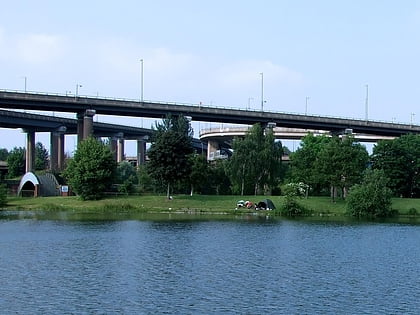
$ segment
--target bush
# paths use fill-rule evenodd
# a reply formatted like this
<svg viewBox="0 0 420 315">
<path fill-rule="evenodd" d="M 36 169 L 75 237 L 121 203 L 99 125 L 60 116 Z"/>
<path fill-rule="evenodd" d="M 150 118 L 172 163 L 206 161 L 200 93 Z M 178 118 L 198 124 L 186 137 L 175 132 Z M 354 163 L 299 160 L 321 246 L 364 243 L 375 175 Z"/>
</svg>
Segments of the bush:
<svg viewBox="0 0 420 315">
<path fill-rule="evenodd" d="M 281 210 L 283 214 L 290 216 L 299 216 L 304 215 L 309 212 L 304 206 L 298 203 L 297 198 L 300 198 L 306 195 L 308 187 L 306 184 L 300 183 L 290 183 L 285 185 L 284 189 L 285 197 L 285 201 L 283 205 Z"/>
<path fill-rule="evenodd" d="M 392 192 L 387 186 L 388 180 L 383 171 L 381 170 L 368 170 L 365 175 L 362 183 L 354 186 L 351 189 L 347 199 L 347 210 L 351 215 L 359 217 L 384 217 L 389 216 L 393 213 L 391 207 L 391 200 Z"/>
<path fill-rule="evenodd" d="M 116 165 L 112 153 L 107 145 L 93 138 L 89 138 L 82 141 L 79 145 L 73 159 L 69 163 L 64 173 L 64 177 L 66 178 L 73 189 L 83 200 L 96 199 L 100 199 L 103 195 L 106 189 L 111 186 L 116 170 Z"/>
<path fill-rule="evenodd" d="M 0 207 L 4 207 L 7 203 L 7 189 L 6 185 L 2 184 L 0 184 Z"/>
</svg>

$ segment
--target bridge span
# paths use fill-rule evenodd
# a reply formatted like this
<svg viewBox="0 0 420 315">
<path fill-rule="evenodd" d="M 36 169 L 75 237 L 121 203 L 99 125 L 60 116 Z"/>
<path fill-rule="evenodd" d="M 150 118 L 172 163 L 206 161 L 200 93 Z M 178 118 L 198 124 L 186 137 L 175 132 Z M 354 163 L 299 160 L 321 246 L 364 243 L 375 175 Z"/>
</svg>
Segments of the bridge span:
<svg viewBox="0 0 420 315">
<path fill-rule="evenodd" d="M 324 130 L 336 133 L 342 133 L 346 129 L 352 129 L 354 133 L 396 137 L 410 133 L 420 134 L 420 125 L 403 124 L 368 120 L 354 119 L 272 112 L 225 108 L 211 106 L 153 102 L 149 101 L 138 101 L 97 97 L 56 95 L 18 92 L 1 90 L 0 95 L 0 107 L 8 109 L 20 109 L 65 112 L 72 112 L 89 119 L 89 113 L 124 116 L 158 118 L 163 118 L 168 114 L 189 116 L 193 121 L 213 122 L 252 125 L 256 123 L 267 124 L 274 124 L 278 127 L 297 128 L 303 129 Z"/>
</svg>

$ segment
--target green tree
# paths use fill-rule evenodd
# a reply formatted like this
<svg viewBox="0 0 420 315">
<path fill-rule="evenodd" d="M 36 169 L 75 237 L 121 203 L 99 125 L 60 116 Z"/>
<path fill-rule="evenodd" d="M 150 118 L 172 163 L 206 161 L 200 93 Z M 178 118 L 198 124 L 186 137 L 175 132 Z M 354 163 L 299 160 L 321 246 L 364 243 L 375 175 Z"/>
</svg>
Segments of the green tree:
<svg viewBox="0 0 420 315">
<path fill-rule="evenodd" d="M 383 169 L 390 181 L 389 186 L 395 195 L 399 196 L 416 198 L 420 197 L 420 135 L 405 135 L 393 140 L 384 140 L 380 141 L 374 146 L 372 156 L 373 169 Z"/>
<path fill-rule="evenodd" d="M 191 171 L 189 179 L 191 188 L 190 193 L 191 197 L 195 191 L 201 191 L 201 188 L 209 181 L 205 180 L 209 177 L 209 168 L 208 163 L 206 157 L 200 154 L 192 154 L 189 156 L 191 165 Z"/>
<path fill-rule="evenodd" d="M 291 182 L 302 182 L 308 184 L 313 191 L 320 192 L 323 186 L 317 173 L 315 166 L 315 164 L 322 149 L 330 142 L 331 138 L 324 135 L 320 136 L 316 136 L 311 133 L 302 138 L 300 146 L 295 152 L 290 155 L 290 162 Z"/>
<path fill-rule="evenodd" d="M 364 177 L 363 182 L 352 187 L 347 198 L 347 211 L 354 216 L 360 217 L 364 216 L 381 217 L 385 217 L 392 214 L 391 205 L 391 201 L 392 191 L 387 187 L 388 179 L 385 175 L 384 171 L 380 170 L 367 170 Z"/>
<path fill-rule="evenodd" d="M 35 170 L 39 171 L 40 170 L 44 170 L 48 168 L 49 159 L 49 155 L 48 151 L 41 142 L 37 142 L 35 146 Z"/>
<path fill-rule="evenodd" d="M 223 159 L 219 159 L 211 162 L 209 166 L 209 179 L 211 190 L 208 190 L 208 192 L 214 193 L 217 195 L 226 195 L 231 194 L 231 190 L 232 184 L 228 175 L 227 167 L 228 161 Z"/>
<path fill-rule="evenodd" d="M 116 176 L 117 182 L 119 185 L 119 191 L 123 193 L 128 194 L 134 191 L 134 186 L 137 182 L 138 181 L 137 174 L 135 167 L 130 163 L 126 161 L 123 161 L 117 165 Z"/>
<path fill-rule="evenodd" d="M 369 158 L 368 152 L 365 147 L 355 142 L 353 137 L 346 137 L 342 139 L 338 137 L 332 137 L 328 144 L 322 148 L 315 163 L 315 167 L 316 173 L 321 183 L 328 184 L 331 188 L 331 197 L 334 202 L 338 188 L 341 188 L 342 196 L 345 199 L 348 188 L 361 180 L 364 170 L 366 169 Z"/>
<path fill-rule="evenodd" d="M 275 142 L 275 137 L 271 128 L 262 128 L 260 124 L 254 124 L 244 138 L 235 138 L 233 145 L 233 155 L 229 162 L 229 173 L 233 186 L 234 191 L 238 192 L 242 195 L 246 192 L 250 191 L 250 186 L 252 186 L 255 196 L 262 188 L 269 192 L 278 182 L 281 170 L 281 158 L 283 150 L 280 142 Z"/>
<path fill-rule="evenodd" d="M 1 148 L 0 151 L 0 161 L 6 161 L 9 153 L 7 149 L 5 148 Z"/>
<path fill-rule="evenodd" d="M 64 176 L 70 185 L 74 190 L 83 200 L 98 199 L 102 197 L 106 189 L 111 185 L 115 175 L 116 169 L 116 163 L 108 146 L 102 142 L 91 137 L 91 138 L 86 139 L 79 144 L 72 160 L 70 160 L 68 165 L 64 172 Z"/>
<path fill-rule="evenodd" d="M 9 153 L 9 154 L 7 158 L 8 168 L 8 178 L 12 178 L 23 175 L 25 172 L 25 149 L 21 147 L 14 147 Z"/>
<path fill-rule="evenodd" d="M 7 188 L 5 184 L 1 183 L 0 184 L 0 207 L 4 207 L 7 203 Z"/>
<path fill-rule="evenodd" d="M 156 122 L 151 140 L 151 146 L 148 152 L 149 161 L 148 169 L 153 179 L 163 182 L 167 185 L 167 197 L 169 198 L 171 186 L 177 182 L 185 180 L 190 176 L 191 168 L 191 163 L 188 157 L 193 151 L 192 144 L 192 130 L 188 120 L 182 116 L 174 117 L 168 116 L 160 123 Z"/>
</svg>

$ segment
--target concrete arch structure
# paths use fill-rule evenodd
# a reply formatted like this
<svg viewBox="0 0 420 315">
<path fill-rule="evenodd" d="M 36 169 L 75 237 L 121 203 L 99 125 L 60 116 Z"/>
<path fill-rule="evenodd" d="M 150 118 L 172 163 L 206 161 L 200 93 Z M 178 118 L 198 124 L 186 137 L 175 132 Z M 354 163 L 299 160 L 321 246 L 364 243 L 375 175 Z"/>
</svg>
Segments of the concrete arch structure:
<svg viewBox="0 0 420 315">
<path fill-rule="evenodd" d="M 37 175 L 31 172 L 27 172 L 22 178 L 19 185 L 18 190 L 18 195 L 27 197 L 31 196 L 35 197 L 44 196 L 56 196 L 60 195 L 60 186 L 54 175 L 50 173 L 48 173 L 41 175 Z"/>
</svg>

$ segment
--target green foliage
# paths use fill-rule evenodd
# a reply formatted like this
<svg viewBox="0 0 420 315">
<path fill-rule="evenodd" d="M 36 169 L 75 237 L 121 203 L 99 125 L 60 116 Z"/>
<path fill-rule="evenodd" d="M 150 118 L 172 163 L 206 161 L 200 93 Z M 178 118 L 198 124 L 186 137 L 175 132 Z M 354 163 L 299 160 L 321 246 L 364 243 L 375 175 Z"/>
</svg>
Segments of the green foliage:
<svg viewBox="0 0 420 315">
<path fill-rule="evenodd" d="M 308 188 L 307 184 L 301 183 L 290 183 L 285 186 L 284 191 L 285 197 L 284 202 L 281 208 L 282 214 L 289 216 L 299 216 L 304 215 L 309 211 L 305 207 L 298 202 L 297 199 L 302 197 L 306 195 L 306 192 Z"/>
<path fill-rule="evenodd" d="M 323 148 L 332 140 L 326 136 L 316 136 L 310 133 L 301 139 L 300 148 L 290 155 L 290 176 L 292 182 L 303 182 L 308 184 L 314 192 L 319 192 L 325 184 L 321 181 L 315 165 L 319 155 Z"/>
<path fill-rule="evenodd" d="M 265 189 L 271 191 L 272 188 L 276 187 L 279 182 L 282 169 L 281 166 L 281 158 L 283 150 L 280 142 L 275 142 L 275 138 L 271 128 L 262 128 L 260 124 L 254 124 L 244 138 L 235 138 L 233 144 L 233 154 L 227 165 L 228 174 L 232 183 L 232 190 L 236 193 L 243 195 L 252 191 L 255 195 L 260 191 Z"/>
<path fill-rule="evenodd" d="M 9 153 L 8 158 L 7 156 L 8 170 L 8 177 L 11 178 L 17 177 L 23 175 L 25 172 L 25 149 L 21 147 L 14 147 Z"/>
<path fill-rule="evenodd" d="M 342 189 L 344 199 L 346 190 L 353 185 L 361 180 L 364 170 L 366 169 L 369 157 L 365 147 L 359 144 L 354 142 L 354 138 L 348 137 L 341 139 L 337 137 L 332 137 L 331 139 L 321 150 L 314 165 L 318 179 L 320 184 L 327 185 L 334 188 L 338 187 Z M 332 197 L 334 201 L 335 196 L 333 193 Z"/>
<path fill-rule="evenodd" d="M 115 175 L 116 169 L 116 164 L 112 154 L 108 146 L 101 142 L 93 138 L 88 138 L 81 142 L 78 146 L 73 158 L 64 172 L 64 176 L 74 191 L 80 196 L 82 200 L 98 199 L 102 197 L 106 189 L 111 185 Z"/>
<path fill-rule="evenodd" d="M 363 182 L 352 187 L 347 200 L 347 211 L 354 216 L 361 217 L 369 216 L 370 217 L 385 217 L 392 214 L 391 205 L 391 200 L 392 192 L 387 186 L 388 179 L 382 170 L 368 170 L 365 174 Z"/>
<path fill-rule="evenodd" d="M 0 151 L 0 161 L 6 161 L 9 153 L 7 149 L 5 148 L 1 148 Z"/>
<path fill-rule="evenodd" d="M 138 180 L 136 171 L 134 166 L 130 163 L 126 161 L 122 161 L 124 162 L 119 163 L 117 167 L 116 174 L 116 182 L 119 184 L 118 189 L 119 192 L 126 194 L 132 193 Z"/>
<path fill-rule="evenodd" d="M 201 192 L 203 187 L 207 184 L 207 179 L 209 175 L 209 168 L 207 160 L 205 156 L 198 154 L 192 154 L 189 156 L 191 167 L 191 171 L 189 179 L 191 187 L 190 195 L 192 196 L 194 192 L 194 188 L 197 192 Z"/>
<path fill-rule="evenodd" d="M 7 188 L 5 184 L 1 183 L 0 186 L 0 207 L 5 207 L 3 206 L 7 205 Z"/>
<path fill-rule="evenodd" d="M 152 178 L 163 183 L 167 184 L 167 195 L 169 198 L 170 186 L 178 182 L 186 180 L 190 176 L 191 170 L 191 162 L 188 156 L 193 152 L 192 143 L 192 130 L 188 121 L 185 117 L 181 116 L 177 117 L 168 116 L 160 123 L 156 123 L 152 137 L 151 147 L 148 152 L 149 161 L 148 170 Z"/>
<path fill-rule="evenodd" d="M 374 170 L 375 169 L 382 169 L 390 179 L 389 186 L 392 190 L 394 195 L 398 196 L 414 198 L 420 197 L 420 135 L 405 135 L 393 140 L 387 140 L 379 141 L 373 149 L 372 160 Z"/>
<path fill-rule="evenodd" d="M 35 146 L 35 166 L 34 166 L 36 171 L 48 169 L 49 158 L 49 154 L 48 151 L 41 142 L 37 142 Z"/>
</svg>

